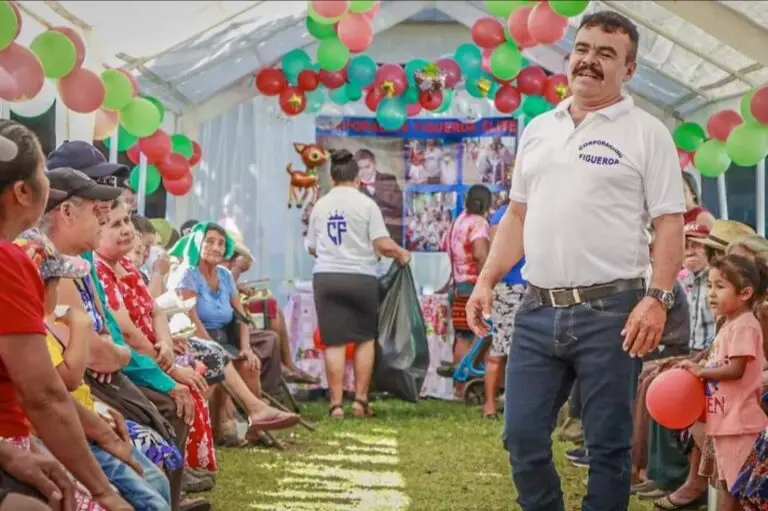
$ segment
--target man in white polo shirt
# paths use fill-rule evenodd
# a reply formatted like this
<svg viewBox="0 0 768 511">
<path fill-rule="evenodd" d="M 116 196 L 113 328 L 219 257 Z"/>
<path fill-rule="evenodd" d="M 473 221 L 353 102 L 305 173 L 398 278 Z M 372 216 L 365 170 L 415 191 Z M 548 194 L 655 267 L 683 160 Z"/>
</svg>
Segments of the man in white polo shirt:
<svg viewBox="0 0 768 511">
<path fill-rule="evenodd" d="M 551 434 L 559 409 L 563 406 L 575 378 L 579 380 L 586 444 L 590 457 L 589 485 L 581 508 L 585 511 L 623 511 L 628 508 L 632 425 L 631 412 L 642 356 L 656 348 L 664 327 L 668 310 L 674 303 L 673 287 L 682 262 L 684 195 L 675 148 L 668 129 L 658 120 L 634 106 L 631 98 L 622 94 L 622 85 L 634 75 L 639 37 L 637 29 L 625 16 L 605 11 L 583 17 L 569 61 L 569 81 L 573 95 L 554 110 L 533 120 L 522 135 L 510 193 L 511 204 L 500 224 L 490 253 L 467 307 L 470 323 L 477 334 L 485 336 L 491 311 L 493 286 L 526 253 L 523 275 L 530 285 L 517 313 L 507 368 L 505 433 L 504 442 L 509 454 L 520 507 L 525 511 L 563 511 L 564 503 L 551 452 Z M 644 279 L 650 261 L 645 228 L 649 217 L 656 233 L 652 278 L 647 291 Z"/>
</svg>

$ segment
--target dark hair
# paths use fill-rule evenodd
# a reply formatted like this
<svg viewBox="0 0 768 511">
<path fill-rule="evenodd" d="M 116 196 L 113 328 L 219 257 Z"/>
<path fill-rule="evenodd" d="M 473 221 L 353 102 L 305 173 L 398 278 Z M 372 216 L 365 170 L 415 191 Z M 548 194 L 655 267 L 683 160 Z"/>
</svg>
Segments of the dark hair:
<svg viewBox="0 0 768 511">
<path fill-rule="evenodd" d="M 0 161 L 0 194 L 18 181 L 24 181 L 30 184 L 34 190 L 38 192 L 37 182 L 34 178 L 42 159 L 44 158 L 39 140 L 33 131 L 18 122 L 10 120 L 0 120 L 0 135 L 16 145 L 17 152 L 14 158 L 9 161 Z"/>
<path fill-rule="evenodd" d="M 222 236 L 225 240 L 227 239 L 229 235 L 223 227 L 216 223 L 209 223 L 206 229 L 205 234 L 212 231 L 216 232 Z"/>
<path fill-rule="evenodd" d="M 687 185 L 691 193 L 694 202 L 697 206 L 700 202 L 697 183 L 693 175 L 687 172 L 681 172 L 684 184 Z"/>
<path fill-rule="evenodd" d="M 588 28 L 599 27 L 603 32 L 610 33 L 623 33 L 628 35 L 631 44 L 627 56 L 627 63 L 633 62 L 637 59 L 637 55 L 639 42 L 639 33 L 637 27 L 631 20 L 619 13 L 612 11 L 600 11 L 583 17 L 577 31 L 583 28 Z"/>
<path fill-rule="evenodd" d="M 768 291 L 768 266 L 760 259 L 753 259 L 738 255 L 731 254 L 716 259 L 710 264 L 711 269 L 717 269 L 724 275 L 725 279 L 733 285 L 738 293 L 750 286 L 753 290 L 753 295 L 749 302 L 750 306 L 762 302 L 765 298 Z"/>
<path fill-rule="evenodd" d="M 349 151 L 343 149 L 341 150 L 335 150 L 331 151 L 331 163 L 330 174 L 334 182 L 339 183 L 346 183 L 354 181 L 358 177 L 359 169 L 357 162 L 353 156 Z"/>
<path fill-rule="evenodd" d="M 151 221 L 147 218 L 143 216 L 134 213 L 131 217 L 132 222 L 136 231 L 141 234 L 156 234 L 156 230 L 154 226 Z"/>
<path fill-rule="evenodd" d="M 179 240 L 181 236 L 178 230 L 174 228 L 172 228 L 170 237 L 169 238 L 168 242 L 165 247 L 169 251 Z"/>
<path fill-rule="evenodd" d="M 465 208 L 468 213 L 484 216 L 488 211 L 491 205 L 492 199 L 492 195 L 489 189 L 485 186 L 481 184 L 477 184 L 470 187 L 465 198 Z"/>
<path fill-rule="evenodd" d="M 363 148 L 356 151 L 354 157 L 355 161 L 363 160 L 364 159 L 368 159 L 375 162 L 376 160 L 375 156 L 371 150 Z"/>
</svg>

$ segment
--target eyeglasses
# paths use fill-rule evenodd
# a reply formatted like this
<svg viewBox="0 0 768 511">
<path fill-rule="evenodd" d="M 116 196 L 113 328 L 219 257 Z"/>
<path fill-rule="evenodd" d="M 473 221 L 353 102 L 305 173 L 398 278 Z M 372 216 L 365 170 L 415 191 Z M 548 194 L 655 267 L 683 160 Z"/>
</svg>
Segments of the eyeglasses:
<svg viewBox="0 0 768 511">
<path fill-rule="evenodd" d="M 95 183 L 102 185 L 114 187 L 119 187 L 119 179 L 115 176 L 105 176 L 95 179 Z"/>
</svg>

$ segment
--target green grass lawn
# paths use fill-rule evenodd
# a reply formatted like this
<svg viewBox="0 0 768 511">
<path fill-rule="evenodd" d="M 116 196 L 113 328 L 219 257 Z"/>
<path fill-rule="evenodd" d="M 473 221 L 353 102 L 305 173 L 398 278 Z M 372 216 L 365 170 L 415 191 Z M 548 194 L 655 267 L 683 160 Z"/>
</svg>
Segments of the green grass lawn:
<svg viewBox="0 0 768 511">
<path fill-rule="evenodd" d="M 304 416 L 318 424 L 314 434 L 300 427 L 278 436 L 286 445 L 285 452 L 248 448 L 219 450 L 220 472 L 215 490 L 209 495 L 217 511 L 256 509 L 275 511 L 344 511 L 348 510 L 383 511 L 489 511 L 518 509 L 506 455 L 500 443 L 502 421 L 481 420 L 478 409 L 457 402 L 425 401 L 415 405 L 392 400 L 375 403 L 378 417 L 370 420 L 356 419 L 350 416 L 342 421 L 331 421 L 326 418 L 326 406 L 319 404 L 306 405 Z M 562 454 L 570 445 L 555 443 L 556 455 L 569 510 L 579 509 L 587 471 L 570 465 Z M 632 501 L 631 511 L 651 510 L 652 506 Z"/>
</svg>

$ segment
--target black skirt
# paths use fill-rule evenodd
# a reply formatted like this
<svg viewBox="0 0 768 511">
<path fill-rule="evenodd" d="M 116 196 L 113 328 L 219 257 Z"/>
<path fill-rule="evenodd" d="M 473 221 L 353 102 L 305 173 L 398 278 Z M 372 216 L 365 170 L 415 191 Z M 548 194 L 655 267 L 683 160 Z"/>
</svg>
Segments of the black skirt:
<svg viewBox="0 0 768 511">
<path fill-rule="evenodd" d="M 375 339 L 377 335 L 378 325 L 379 287 L 378 278 L 369 275 L 346 273 L 316 273 L 313 277 L 314 300 L 322 343 L 328 346 L 340 346 L 351 342 L 359 343 Z"/>
</svg>

